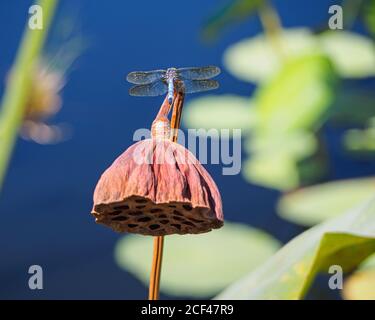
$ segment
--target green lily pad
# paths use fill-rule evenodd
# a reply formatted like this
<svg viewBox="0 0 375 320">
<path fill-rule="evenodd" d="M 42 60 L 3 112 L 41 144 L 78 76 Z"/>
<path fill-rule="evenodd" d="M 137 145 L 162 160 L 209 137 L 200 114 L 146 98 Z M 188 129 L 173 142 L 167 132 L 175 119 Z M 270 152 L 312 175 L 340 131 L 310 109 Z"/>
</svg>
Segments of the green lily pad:
<svg viewBox="0 0 375 320">
<path fill-rule="evenodd" d="M 231 285 L 220 294 L 216 299 L 299 299 L 303 298 L 311 284 L 317 272 L 327 272 L 330 265 L 341 265 L 345 272 L 354 267 L 375 251 L 375 198 L 346 213 L 310 229 L 299 235 L 288 243 L 266 262 L 243 278 Z"/>
<path fill-rule="evenodd" d="M 296 28 L 294 29 L 284 29 L 281 34 L 279 41 L 282 53 L 275 51 L 273 45 L 265 35 L 261 34 L 251 38 L 243 40 L 231 46 L 225 51 L 224 58 L 224 64 L 228 71 L 241 80 L 252 82 L 263 82 L 268 80 L 274 76 L 282 67 L 284 60 L 287 60 L 304 55 L 311 54 L 315 52 L 319 52 L 319 48 L 317 44 L 316 39 L 310 30 L 306 28 Z"/>
<path fill-rule="evenodd" d="M 165 242 L 161 282 L 161 290 L 167 294 L 179 296 L 179 295 L 203 297 L 215 294 L 232 282 L 242 277 L 249 269 L 253 269 L 272 255 L 279 247 L 279 243 L 269 235 L 262 231 L 240 224 L 226 222 L 223 228 L 205 234 L 180 236 L 174 235 L 165 237 Z M 148 286 L 150 269 L 152 258 L 152 238 L 135 235 L 129 235 L 121 239 L 118 243 L 115 250 L 115 257 L 119 266 L 130 272 Z"/>
<path fill-rule="evenodd" d="M 356 206 L 367 199 L 370 199 L 375 193 L 375 178 L 364 178 L 362 179 L 354 179 L 331 182 L 304 188 L 298 190 L 282 196 L 277 206 L 277 211 L 281 217 L 289 221 L 306 226 L 310 226 L 324 221 L 328 219 L 344 213 L 346 211 Z"/>
<path fill-rule="evenodd" d="M 252 101 L 250 99 L 234 95 L 210 95 L 194 99 L 187 103 L 186 107 L 184 107 L 184 114 L 182 118 L 185 126 L 189 128 L 202 128 L 208 130 L 213 128 L 218 129 L 240 129 L 244 132 L 249 131 L 254 126 L 255 120 L 255 114 Z"/>
<path fill-rule="evenodd" d="M 334 30 L 336 31 L 329 31 L 325 32 L 319 36 L 319 42 L 323 50 L 331 59 L 339 75 L 345 78 L 359 78 L 375 76 L 375 45 L 370 38 L 351 32 Z"/>
</svg>

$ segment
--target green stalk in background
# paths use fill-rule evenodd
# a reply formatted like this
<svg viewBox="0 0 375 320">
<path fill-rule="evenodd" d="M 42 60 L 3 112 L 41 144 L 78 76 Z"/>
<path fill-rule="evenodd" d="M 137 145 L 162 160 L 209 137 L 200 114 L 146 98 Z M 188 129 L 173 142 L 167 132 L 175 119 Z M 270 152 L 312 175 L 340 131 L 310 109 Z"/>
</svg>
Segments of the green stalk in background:
<svg viewBox="0 0 375 320">
<path fill-rule="evenodd" d="M 3 97 L 0 117 L 0 192 L 2 187 L 8 165 L 17 137 L 20 126 L 23 120 L 26 102 L 31 89 L 31 77 L 34 65 L 38 59 L 44 44 L 57 2 L 57 0 L 40 0 L 37 4 L 41 6 L 43 10 L 43 28 L 40 30 L 33 30 L 28 27 L 28 21 L 27 21 L 23 37 L 15 62 L 12 68 L 10 77 Z"/>
</svg>

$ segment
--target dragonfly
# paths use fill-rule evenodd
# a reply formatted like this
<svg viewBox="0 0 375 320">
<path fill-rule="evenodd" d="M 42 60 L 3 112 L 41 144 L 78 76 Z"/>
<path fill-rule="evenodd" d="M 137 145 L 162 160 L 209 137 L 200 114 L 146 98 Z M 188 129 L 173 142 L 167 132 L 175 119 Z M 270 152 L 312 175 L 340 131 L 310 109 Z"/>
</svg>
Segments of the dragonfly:
<svg viewBox="0 0 375 320">
<path fill-rule="evenodd" d="M 174 91 L 177 86 L 182 86 L 185 93 L 192 93 L 206 91 L 216 89 L 219 87 L 219 83 L 215 80 L 210 79 L 220 74 L 220 69 L 215 66 L 206 66 L 204 67 L 170 68 L 166 70 L 138 71 L 130 72 L 127 76 L 127 81 L 136 85 L 129 89 L 129 94 L 133 96 L 158 96 L 168 93 L 168 100 L 171 105 L 173 101 Z"/>
</svg>

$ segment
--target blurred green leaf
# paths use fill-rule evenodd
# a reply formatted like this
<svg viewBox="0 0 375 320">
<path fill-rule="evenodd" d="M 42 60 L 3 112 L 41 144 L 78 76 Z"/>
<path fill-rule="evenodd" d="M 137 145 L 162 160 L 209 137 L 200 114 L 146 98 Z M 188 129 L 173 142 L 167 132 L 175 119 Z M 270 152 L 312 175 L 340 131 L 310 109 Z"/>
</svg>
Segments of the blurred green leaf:
<svg viewBox="0 0 375 320">
<path fill-rule="evenodd" d="M 293 239 L 265 263 L 260 266 L 244 278 L 236 282 L 219 295 L 216 299 L 301 299 L 305 295 L 317 272 L 321 271 L 328 272 L 327 266 L 335 264 L 342 266 L 344 270 L 348 271 L 368 256 L 375 251 L 375 198 L 371 201 L 365 203 L 349 212 L 310 229 Z"/>
<path fill-rule="evenodd" d="M 256 133 L 267 136 L 285 135 L 294 131 L 299 130 L 303 131 L 316 129 L 321 123 L 333 99 L 334 93 L 334 84 L 336 79 L 330 62 L 326 57 L 319 55 L 310 55 L 297 58 L 288 62 L 272 80 L 258 89 L 255 100 L 257 121 Z"/>
<path fill-rule="evenodd" d="M 331 182 L 300 189 L 282 196 L 277 206 L 277 210 L 280 216 L 289 221 L 306 226 L 310 226 L 319 223 L 343 213 L 375 195 L 375 178 L 363 178 L 361 179 L 354 179 Z"/>
<path fill-rule="evenodd" d="M 349 278 L 345 280 L 342 293 L 344 298 L 347 300 L 375 300 L 375 254 L 373 254 L 363 262 L 360 266 Z"/>
<path fill-rule="evenodd" d="M 375 76 L 375 45 L 370 38 L 354 33 L 346 31 L 340 31 L 336 30 L 334 31 L 328 31 L 319 35 L 319 41 L 323 50 L 331 59 L 339 75 L 345 78 L 361 78 Z"/>
<path fill-rule="evenodd" d="M 239 128 L 246 132 L 250 130 L 254 125 L 255 121 L 255 115 L 252 101 L 248 98 L 244 98 L 236 95 L 210 95 L 191 100 L 184 108 L 184 114 L 182 118 L 186 127 L 191 128 L 198 128 L 209 129 L 213 128 L 220 129 L 230 129 Z"/>
<path fill-rule="evenodd" d="M 272 81 L 263 85 L 256 93 L 255 107 L 251 107 L 248 99 L 232 96 L 215 96 L 198 99 L 188 106 L 184 119 L 187 126 L 209 128 L 236 128 L 249 129 L 254 126 L 253 135 L 246 145 L 247 151 L 251 153 L 251 158 L 244 163 L 244 177 L 254 183 L 282 190 L 286 190 L 297 187 L 300 181 L 299 168 L 299 161 L 315 152 L 317 145 L 316 139 L 310 131 L 318 127 L 322 121 L 332 100 L 335 75 L 328 59 L 319 55 L 309 55 L 289 61 Z"/>
<path fill-rule="evenodd" d="M 368 119 L 375 116 L 375 95 L 372 91 L 366 90 L 355 90 L 347 88 L 342 89 L 337 95 L 334 104 L 332 108 L 332 112 L 330 118 L 335 122 L 347 124 L 358 124 L 362 125 L 368 121 Z"/>
<path fill-rule="evenodd" d="M 175 295 L 185 295 L 201 297 L 213 295 L 218 292 L 230 283 L 238 279 L 272 255 L 279 247 L 278 241 L 262 231 L 239 224 L 230 223 L 226 222 L 223 228 L 205 234 L 180 236 L 174 235 L 166 237 L 162 273 L 161 290 L 168 294 Z M 115 255 L 118 264 L 141 280 L 144 284 L 148 284 L 152 255 L 152 238 L 136 235 L 129 235 L 120 240 L 116 246 Z"/>
<path fill-rule="evenodd" d="M 362 270 L 373 269 L 375 270 L 375 253 L 374 253 L 371 255 L 362 262 L 359 267 L 358 270 Z M 375 290 L 375 287 L 374 288 Z"/>
<path fill-rule="evenodd" d="M 299 160 L 311 155 L 317 150 L 317 141 L 313 134 L 306 132 L 296 132 L 284 136 L 250 137 L 245 144 L 245 150 L 249 152 L 252 156 L 244 164 L 242 172 L 245 178 L 250 182 L 274 189 L 283 190 L 287 190 L 295 188 L 300 184 L 299 166 L 298 165 Z"/>
<path fill-rule="evenodd" d="M 218 9 L 207 21 L 204 26 L 203 31 L 203 36 L 208 39 L 212 39 L 216 38 L 223 28 L 230 24 L 238 22 L 244 20 L 250 16 L 254 14 L 259 6 L 265 0 L 232 0 Z"/>
<path fill-rule="evenodd" d="M 299 186 L 299 181 L 298 170 L 296 162 L 294 158 L 287 154 L 274 154 L 271 156 L 267 154 L 255 154 L 243 163 L 242 173 L 245 179 L 252 183 L 265 187 L 280 190 L 289 190 Z"/>
<path fill-rule="evenodd" d="M 271 81 L 265 83 L 257 90 L 255 99 L 256 123 L 253 134 L 246 144 L 246 149 L 251 155 L 250 159 L 245 162 L 243 169 L 244 178 L 256 184 L 281 190 L 289 190 L 297 187 L 301 183 L 301 179 L 299 162 L 306 157 L 313 155 L 317 148 L 317 142 L 311 131 L 317 129 L 324 120 L 333 99 L 334 92 L 335 74 L 328 59 L 319 55 L 309 55 L 290 60 Z"/>
<path fill-rule="evenodd" d="M 375 154 L 375 127 L 370 127 L 364 130 L 356 129 L 352 129 L 347 131 L 344 136 L 343 141 L 345 148 L 349 151 L 356 154 L 363 155 L 371 155 Z"/>
<path fill-rule="evenodd" d="M 363 11 L 364 15 L 364 21 L 367 28 L 370 33 L 375 37 L 375 0 L 369 0 L 367 1 Z"/>
<path fill-rule="evenodd" d="M 299 160 L 297 164 L 299 176 L 300 181 L 299 186 L 304 185 L 310 185 L 322 180 L 326 176 L 329 171 L 329 165 L 326 151 L 324 143 L 317 141 L 317 150 L 312 154 L 304 158 Z"/>
<path fill-rule="evenodd" d="M 285 59 L 286 61 L 302 55 L 312 54 L 319 50 L 315 37 L 307 28 L 296 28 L 282 31 L 279 41 L 285 55 L 281 57 L 275 50 L 268 38 L 263 33 L 252 38 L 243 40 L 229 47 L 224 54 L 224 64 L 228 71 L 241 80 L 252 82 L 263 82 L 268 80 L 274 76 L 281 69 Z"/>
<path fill-rule="evenodd" d="M 352 29 L 362 10 L 364 6 L 364 2 L 368 1 L 366 0 L 342 0 L 340 4 L 344 13 L 342 19 L 343 17 L 343 28 L 346 30 L 350 30 Z"/>
<path fill-rule="evenodd" d="M 296 159 L 301 159 L 312 154 L 316 151 L 317 147 L 317 141 L 315 137 L 312 133 L 304 131 L 294 131 L 283 136 L 274 135 L 268 136 L 257 136 L 251 137 L 246 140 L 244 147 L 247 152 L 252 153 L 263 154 L 267 156 L 271 157 L 276 154 L 286 154 Z"/>
</svg>

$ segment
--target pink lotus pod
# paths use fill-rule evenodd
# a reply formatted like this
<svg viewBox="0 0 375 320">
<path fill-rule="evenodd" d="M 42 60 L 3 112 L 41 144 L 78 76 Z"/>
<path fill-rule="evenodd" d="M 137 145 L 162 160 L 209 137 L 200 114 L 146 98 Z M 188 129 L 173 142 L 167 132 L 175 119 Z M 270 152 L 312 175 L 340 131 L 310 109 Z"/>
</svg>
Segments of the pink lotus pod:
<svg viewBox="0 0 375 320">
<path fill-rule="evenodd" d="M 209 174 L 190 151 L 180 145 L 169 140 L 169 121 L 165 118 L 154 120 L 152 128 L 152 138 L 140 141 L 132 145 L 121 155 L 114 162 L 102 175 L 96 187 L 94 194 L 94 204 L 92 213 L 96 218 L 96 222 L 106 225 L 119 232 L 127 232 L 157 236 L 173 234 L 194 234 L 208 232 L 223 225 L 223 217 L 221 196 L 215 183 Z"/>
</svg>

